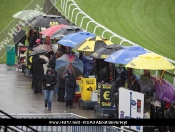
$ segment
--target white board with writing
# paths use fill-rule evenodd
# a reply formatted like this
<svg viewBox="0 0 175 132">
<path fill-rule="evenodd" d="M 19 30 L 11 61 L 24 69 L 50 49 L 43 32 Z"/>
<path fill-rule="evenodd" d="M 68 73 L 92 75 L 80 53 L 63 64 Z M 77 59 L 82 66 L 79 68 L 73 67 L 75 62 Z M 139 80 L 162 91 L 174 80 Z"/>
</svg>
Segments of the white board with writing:
<svg viewBox="0 0 175 132">
<path fill-rule="evenodd" d="M 144 107 L 144 94 L 137 92 L 132 91 L 124 88 L 119 88 L 119 114 L 118 112 L 119 116 L 118 115 L 119 119 L 143 119 Z M 126 127 L 139 132 L 143 132 L 143 126 L 124 126 Z"/>
</svg>

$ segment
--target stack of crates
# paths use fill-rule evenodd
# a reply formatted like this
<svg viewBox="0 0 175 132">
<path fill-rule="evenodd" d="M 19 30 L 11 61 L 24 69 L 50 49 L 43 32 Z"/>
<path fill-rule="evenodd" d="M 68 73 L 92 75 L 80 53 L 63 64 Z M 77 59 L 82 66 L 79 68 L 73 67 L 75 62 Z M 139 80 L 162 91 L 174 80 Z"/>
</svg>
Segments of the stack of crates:
<svg viewBox="0 0 175 132">
<path fill-rule="evenodd" d="M 112 106 L 111 107 L 110 93 L 112 85 L 113 84 L 106 84 L 98 83 L 98 98 L 97 105 L 101 107 L 101 108 L 106 107 L 111 108 Z"/>
<path fill-rule="evenodd" d="M 96 90 L 96 78 L 83 78 L 82 76 L 81 81 L 81 85 L 80 89 L 81 93 L 81 99 L 84 101 L 91 101 L 91 95 L 94 90 Z"/>
</svg>

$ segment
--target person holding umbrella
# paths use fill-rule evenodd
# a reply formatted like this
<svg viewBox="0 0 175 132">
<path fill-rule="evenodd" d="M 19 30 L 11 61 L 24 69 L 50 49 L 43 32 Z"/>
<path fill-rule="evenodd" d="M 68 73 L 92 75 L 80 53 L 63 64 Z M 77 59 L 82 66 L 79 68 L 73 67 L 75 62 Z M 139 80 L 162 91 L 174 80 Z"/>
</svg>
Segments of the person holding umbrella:
<svg viewBox="0 0 175 132">
<path fill-rule="evenodd" d="M 46 60 L 42 58 L 40 58 L 38 54 L 35 54 L 32 59 L 32 61 L 31 72 L 33 77 L 34 83 L 34 94 L 38 94 L 39 91 L 41 94 L 42 90 L 42 81 L 44 73 L 43 63 L 44 64 L 46 64 Z"/>
<path fill-rule="evenodd" d="M 66 107 L 71 108 L 75 108 L 73 105 L 73 101 L 72 101 L 75 96 L 76 82 L 76 80 L 73 74 L 73 73 L 72 69 L 68 68 L 66 73 L 65 76 L 65 93 Z"/>
<path fill-rule="evenodd" d="M 52 104 L 52 100 L 54 92 L 54 90 L 56 82 L 56 78 L 52 71 L 53 70 L 49 68 L 43 78 L 44 93 L 45 103 L 45 108 L 49 107 L 48 108 L 48 110 L 51 111 Z"/>
</svg>

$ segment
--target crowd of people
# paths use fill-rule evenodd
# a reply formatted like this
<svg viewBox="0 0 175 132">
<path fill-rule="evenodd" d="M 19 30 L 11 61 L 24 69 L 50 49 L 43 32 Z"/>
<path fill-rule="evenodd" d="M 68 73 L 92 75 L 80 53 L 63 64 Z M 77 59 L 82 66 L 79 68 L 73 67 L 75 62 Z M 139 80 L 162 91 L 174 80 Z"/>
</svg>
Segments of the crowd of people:
<svg viewBox="0 0 175 132">
<path fill-rule="evenodd" d="M 123 88 L 127 88 L 132 91 L 139 92 L 144 94 L 144 118 L 149 119 L 156 118 L 160 118 L 175 119 L 175 101 L 171 104 L 161 101 L 158 97 L 155 90 L 153 80 L 152 82 L 150 71 L 148 70 L 144 70 L 144 74 L 139 76 L 140 78 L 133 74 L 133 69 L 129 68 L 125 69 L 121 64 L 116 68 L 114 64 L 105 62 L 102 60 L 98 60 L 93 57 L 93 60 L 87 63 L 84 67 L 84 71 L 83 76 L 86 77 L 89 75 L 96 75 L 97 82 L 113 84 L 112 85 L 110 96 L 112 106 L 115 105 L 116 109 L 116 118 L 118 118 L 119 93 L 118 89 L 122 87 Z M 61 46 L 55 54 L 53 51 L 45 54 L 37 54 L 32 57 L 32 63 L 30 71 L 32 75 L 32 87 L 35 93 L 33 94 L 44 93 L 45 108 L 48 108 L 49 111 L 51 111 L 52 105 L 52 100 L 54 93 L 55 89 L 58 91 L 57 96 L 58 94 L 57 101 L 66 102 L 66 107 L 70 108 L 74 108 L 73 104 L 73 100 L 75 96 L 76 82 L 76 78 L 74 77 L 72 69 L 68 68 L 64 76 L 62 76 L 58 73 L 55 70 L 56 59 L 60 58 L 64 54 L 70 54 L 70 48 Z M 29 51 L 36 47 L 42 44 L 47 44 L 47 42 L 42 42 L 38 37 L 35 29 L 31 29 L 28 35 Z M 17 43 L 16 40 L 17 38 L 14 40 L 16 45 L 20 42 L 24 44 L 27 38 L 24 36 Z M 175 132 L 175 127 L 168 127 L 167 125 L 166 130 L 168 132 Z M 85 64 L 87 61 L 81 53 L 79 57 Z M 23 34 L 23 31 L 20 33 Z M 166 112 L 163 111 L 166 110 Z"/>
</svg>

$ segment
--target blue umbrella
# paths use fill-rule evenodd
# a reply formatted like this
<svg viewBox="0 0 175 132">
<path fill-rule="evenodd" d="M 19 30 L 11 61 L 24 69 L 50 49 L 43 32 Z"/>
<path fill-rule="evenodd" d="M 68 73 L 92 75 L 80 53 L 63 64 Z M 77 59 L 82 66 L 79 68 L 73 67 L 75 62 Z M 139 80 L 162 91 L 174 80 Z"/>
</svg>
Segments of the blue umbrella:
<svg viewBox="0 0 175 132">
<path fill-rule="evenodd" d="M 110 55 L 109 57 L 104 60 L 105 61 L 112 63 L 125 64 L 129 63 L 131 60 L 137 57 L 142 54 L 148 53 L 148 51 L 146 51 L 143 47 L 137 46 L 126 46 L 122 48 L 124 48 L 124 49 L 117 51 Z"/>
<path fill-rule="evenodd" d="M 83 62 L 75 55 L 63 54 L 65 55 L 63 55 L 59 58 L 56 60 L 56 64 L 55 69 L 57 72 L 59 74 L 63 77 L 65 74 L 67 70 L 67 68 L 71 68 L 73 71 L 73 73 L 76 78 L 82 75 L 83 71 Z"/>
<path fill-rule="evenodd" d="M 58 43 L 64 46 L 73 47 L 79 43 L 83 41 L 87 38 L 94 36 L 97 36 L 89 32 L 79 32 L 77 33 L 72 33 L 64 37 L 60 40 L 56 43 Z"/>
</svg>

